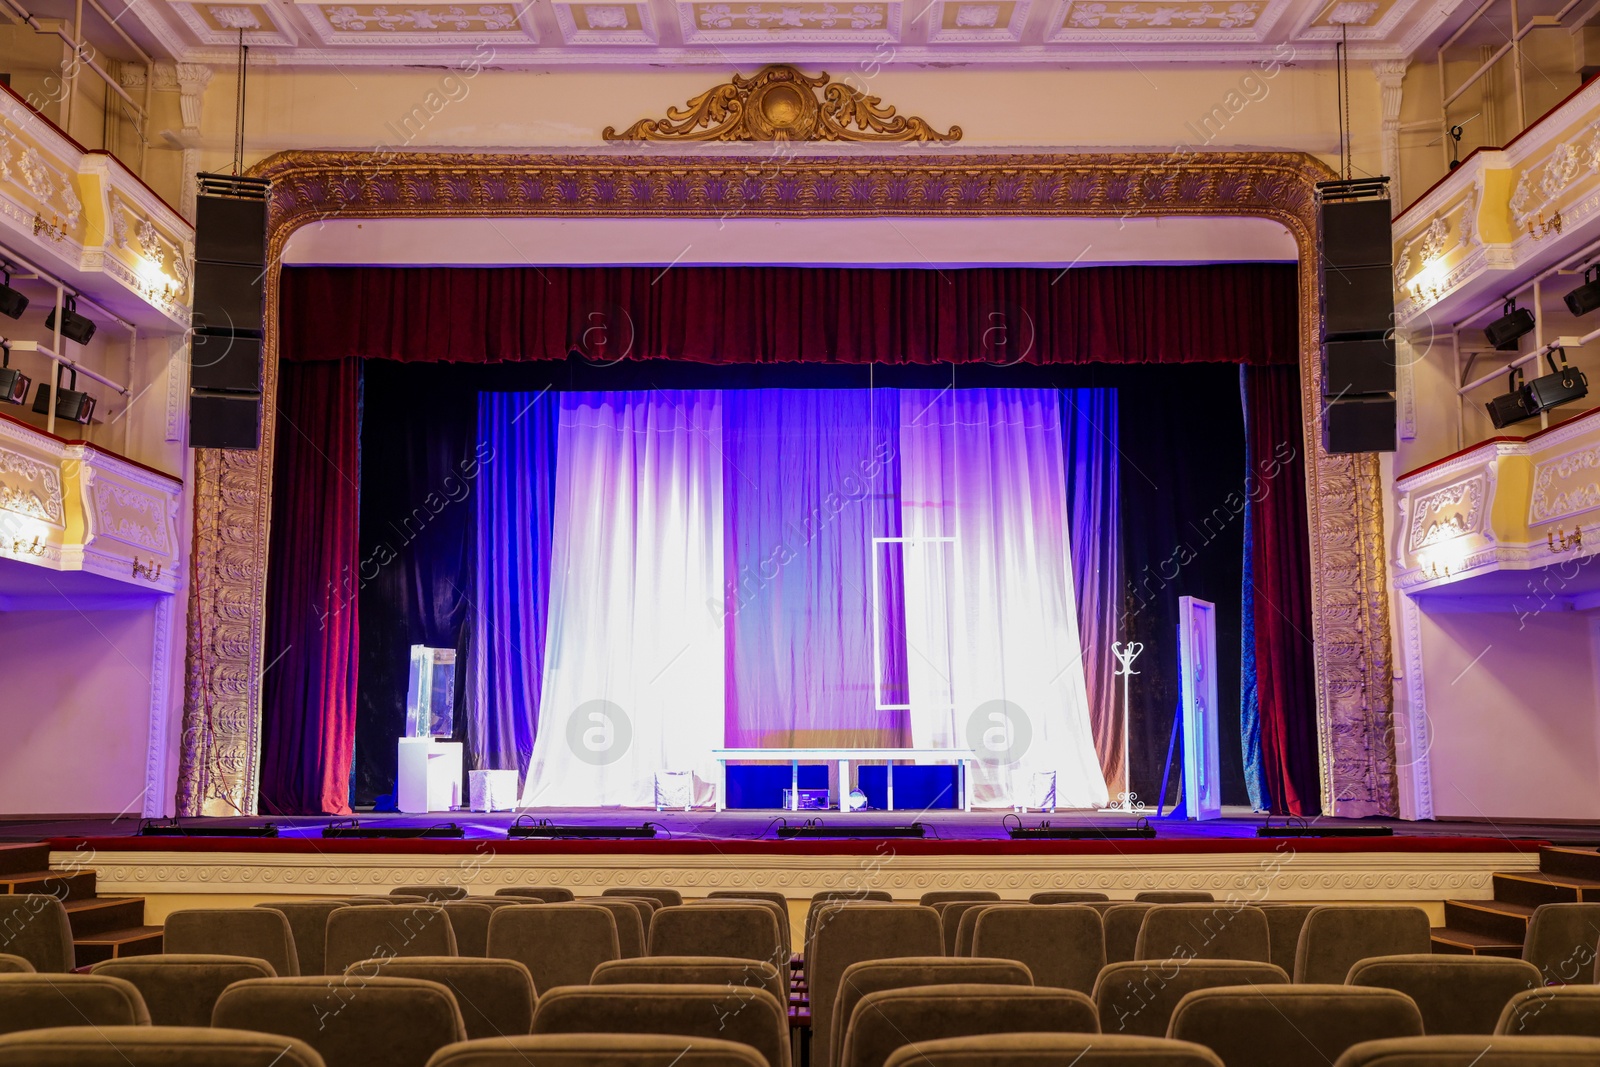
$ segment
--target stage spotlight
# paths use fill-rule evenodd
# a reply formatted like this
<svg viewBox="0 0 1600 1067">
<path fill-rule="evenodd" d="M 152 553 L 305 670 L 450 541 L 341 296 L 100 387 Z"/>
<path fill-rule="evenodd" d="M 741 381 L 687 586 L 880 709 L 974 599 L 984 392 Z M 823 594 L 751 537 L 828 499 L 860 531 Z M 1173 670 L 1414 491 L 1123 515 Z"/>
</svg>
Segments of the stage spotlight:
<svg viewBox="0 0 1600 1067">
<path fill-rule="evenodd" d="M 1582 317 L 1600 307 L 1600 264 L 1586 269 L 1584 273 L 1584 282 L 1565 296 L 1565 303 L 1574 316 Z"/>
<path fill-rule="evenodd" d="M 646 822 L 640 826 L 564 825 L 555 824 L 546 819 L 533 820 L 528 816 L 521 816 L 507 830 L 507 839 L 634 839 L 653 838 L 657 836 L 656 824 Z"/>
<path fill-rule="evenodd" d="M 12 319 L 19 319 L 28 306 L 29 300 L 25 295 L 10 286 L 10 273 L 6 270 L 0 270 L 0 313 Z"/>
<path fill-rule="evenodd" d="M 225 837 L 274 838 L 279 836 L 279 826 L 270 822 L 258 825 L 230 826 L 205 825 L 199 826 L 182 824 L 177 819 L 165 820 L 143 820 L 138 832 L 140 836 L 208 837 Z"/>
<path fill-rule="evenodd" d="M 28 390 L 31 386 L 31 379 L 19 370 L 10 367 L 9 362 L 11 350 L 9 345 L 0 345 L 0 401 L 13 404 L 26 404 Z"/>
<path fill-rule="evenodd" d="M 55 413 L 56 419 L 87 425 L 92 419 L 96 403 L 96 399 L 86 393 L 76 391 L 76 370 L 68 370 L 71 377 L 71 388 L 59 388 L 59 367 L 57 373 L 58 394 L 56 400 Z M 48 414 L 50 407 L 51 386 L 41 383 L 38 388 L 32 409 L 35 414 Z"/>
<path fill-rule="evenodd" d="M 67 296 L 62 309 L 60 332 L 63 337 L 81 345 L 87 345 L 96 332 L 96 323 L 76 312 L 76 297 Z M 53 331 L 56 327 L 56 309 L 52 308 L 46 319 L 45 326 Z"/>
<path fill-rule="evenodd" d="M 1535 319 L 1531 311 L 1517 307 L 1514 298 L 1507 298 L 1503 306 L 1501 316 L 1489 323 L 1485 330 L 1486 337 L 1496 351 L 1516 351 L 1519 339 L 1535 329 Z"/>
<path fill-rule="evenodd" d="M 334 822 L 324 827 L 321 836 L 326 839 L 352 838 L 357 839 L 374 839 L 385 838 L 406 839 L 465 838 L 465 830 L 454 822 L 431 826 L 365 827 L 356 818 L 345 822 Z"/>
<path fill-rule="evenodd" d="M 1533 417 L 1537 413 L 1531 409 L 1531 404 L 1526 385 L 1522 384 L 1522 371 L 1515 367 L 1508 377 L 1508 392 L 1489 400 L 1485 406 L 1495 428 L 1500 429 L 1510 425 Z"/>
<path fill-rule="evenodd" d="M 820 820 L 808 820 L 801 826 L 791 826 L 781 820 L 775 835 L 781 840 L 798 839 L 851 838 L 860 839 L 877 839 L 922 838 L 926 836 L 924 824 L 918 823 L 895 826 L 827 826 Z"/>
<path fill-rule="evenodd" d="M 1261 838 L 1357 838 L 1390 837 L 1394 835 L 1393 828 L 1388 826 L 1333 824 L 1321 823 L 1313 825 L 1300 818 L 1291 816 L 1284 824 L 1274 826 L 1270 818 L 1261 826 L 1256 829 L 1256 837 Z"/>
<path fill-rule="evenodd" d="M 1070 840 L 1121 839 L 1151 839 L 1157 837 L 1157 831 L 1142 818 L 1133 826 L 1096 826 L 1092 825 L 1055 827 L 1047 820 L 1033 827 L 1023 826 L 1015 816 L 1008 816 L 1003 822 L 1009 837 L 1014 840 L 1034 840 L 1047 839 Z"/>
<path fill-rule="evenodd" d="M 1525 387 L 1530 413 L 1537 414 L 1565 403 L 1584 398 L 1587 394 L 1587 380 L 1582 371 L 1568 366 L 1564 349 L 1557 348 L 1544 354 L 1552 373 L 1530 380 Z M 1561 367 L 1556 367 L 1555 356 L 1558 352 L 1561 357 Z"/>
</svg>

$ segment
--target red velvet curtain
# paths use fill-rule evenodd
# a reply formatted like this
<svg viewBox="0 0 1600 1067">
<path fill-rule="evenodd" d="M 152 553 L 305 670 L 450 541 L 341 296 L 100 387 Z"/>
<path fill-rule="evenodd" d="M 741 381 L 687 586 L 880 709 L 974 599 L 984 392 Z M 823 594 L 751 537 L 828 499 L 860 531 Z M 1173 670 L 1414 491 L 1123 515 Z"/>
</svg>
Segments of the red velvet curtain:
<svg viewBox="0 0 1600 1067">
<path fill-rule="evenodd" d="M 358 464 L 362 359 L 481 362 L 566 358 L 574 347 L 593 360 L 671 358 L 718 363 L 793 361 L 909 363 L 1228 362 L 1259 368 L 1248 386 L 1257 455 L 1270 456 L 1280 440 L 1291 442 L 1299 463 L 1297 273 L 1293 264 L 1235 264 L 1185 267 L 989 268 L 972 270 L 733 267 L 482 268 L 296 267 L 282 271 L 277 441 L 268 576 L 261 781 L 262 804 L 270 813 L 346 813 L 355 734 L 360 569 Z M 1272 793 L 1293 811 L 1315 811 L 1317 797 L 1304 481 L 1296 474 L 1279 478 L 1258 511 L 1256 617 L 1263 742 Z"/>
<path fill-rule="evenodd" d="M 358 628 L 360 360 L 282 364 L 279 377 L 264 653 L 261 794 L 263 812 L 275 814 L 349 814 L 349 785 L 355 740 Z"/>
<path fill-rule="evenodd" d="M 1254 606 L 1253 616 L 1263 772 L 1274 812 L 1305 816 L 1321 812 L 1315 719 L 1314 647 L 1312 638 L 1309 542 L 1304 465 L 1304 445 L 1298 369 L 1292 366 L 1256 366 L 1243 370 L 1249 449 L 1255 469 L 1250 472 Z"/>
<path fill-rule="evenodd" d="M 1255 364 L 1298 362 L 1297 268 L 1291 264 L 1240 264 L 1213 266 L 1129 266 L 1068 269 L 998 268 L 952 270 L 753 267 L 464 268 L 310 267 L 283 270 L 282 354 L 289 360 L 371 358 L 472 363 L 566 358 L 574 347 L 594 360 L 672 358 L 714 363 L 798 361 L 904 363 L 1217 362 Z"/>
</svg>

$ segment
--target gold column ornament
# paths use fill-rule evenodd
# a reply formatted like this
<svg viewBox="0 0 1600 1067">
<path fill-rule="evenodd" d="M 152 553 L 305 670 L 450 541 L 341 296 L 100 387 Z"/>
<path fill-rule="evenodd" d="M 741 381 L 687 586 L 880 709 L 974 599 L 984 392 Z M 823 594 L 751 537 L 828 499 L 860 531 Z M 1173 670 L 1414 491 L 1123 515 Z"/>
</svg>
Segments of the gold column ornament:
<svg viewBox="0 0 1600 1067">
<path fill-rule="evenodd" d="M 956 141 L 963 135 L 956 125 L 942 135 L 920 117 L 897 115 L 895 108 L 844 83 L 831 83 L 826 71 L 813 78 L 786 64 L 767 65 L 751 79 L 735 73 L 731 80 L 691 98 L 684 109 L 669 107 L 665 119 L 641 119 L 620 133 L 608 125 L 602 133 L 607 141 L 818 141 L 863 142 Z"/>
<path fill-rule="evenodd" d="M 1265 218 L 1285 227 L 1298 248 L 1300 368 L 1311 563 L 1311 603 L 1323 811 L 1340 817 L 1397 814 L 1390 635 L 1379 466 L 1376 455 L 1329 455 L 1320 449 L 1322 382 L 1314 185 L 1334 174 L 1309 154 L 1263 152 L 1012 153 L 906 156 L 722 154 L 591 156 L 446 153 L 384 154 L 333 151 L 279 153 L 251 171 L 271 180 L 262 409 L 274 412 L 277 380 L 279 266 L 287 239 L 299 227 L 332 219 L 491 217 L 600 218 L 905 218 L 1210 216 Z M 256 813 L 259 766 L 265 594 L 275 422 L 266 418 L 259 452 L 197 449 L 189 657 L 179 809 L 182 815 Z"/>
</svg>

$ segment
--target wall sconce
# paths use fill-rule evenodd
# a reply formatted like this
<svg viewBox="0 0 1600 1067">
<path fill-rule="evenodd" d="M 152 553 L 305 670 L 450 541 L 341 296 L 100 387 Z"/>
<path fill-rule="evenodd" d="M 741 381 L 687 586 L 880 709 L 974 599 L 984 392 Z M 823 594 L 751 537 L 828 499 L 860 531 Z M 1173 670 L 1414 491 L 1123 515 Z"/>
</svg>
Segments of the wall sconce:
<svg viewBox="0 0 1600 1067">
<path fill-rule="evenodd" d="M 1536 240 L 1541 240 L 1552 232 L 1557 235 L 1561 234 L 1563 223 L 1561 212 L 1555 211 L 1550 220 L 1546 221 L 1541 214 L 1536 222 L 1530 219 L 1527 224 L 1528 233 Z"/>
<path fill-rule="evenodd" d="M 47 221 L 40 215 L 36 213 L 33 223 L 33 233 L 36 238 L 42 234 L 57 242 L 64 240 L 67 232 L 65 227 L 61 223 L 59 216 L 53 216 L 51 221 Z"/>
<path fill-rule="evenodd" d="M 42 543 L 40 536 L 36 535 L 31 544 L 26 543 L 20 538 L 13 539 L 11 548 L 12 554 L 23 555 L 44 556 L 47 547 Z"/>
<path fill-rule="evenodd" d="M 1428 579 L 1433 580 L 1451 577 L 1451 572 L 1448 565 L 1441 567 L 1437 560 L 1433 560 L 1423 572 L 1424 576 Z"/>
<path fill-rule="evenodd" d="M 143 577 L 152 581 L 160 580 L 162 572 L 162 564 L 154 560 L 141 564 L 137 556 L 135 556 L 132 565 L 132 576 L 137 577 Z"/>
<path fill-rule="evenodd" d="M 1562 527 L 1558 527 L 1556 531 L 1547 533 L 1547 546 L 1551 552 L 1581 549 L 1583 544 L 1581 526 L 1577 526 L 1569 538 L 1565 533 Z"/>
</svg>

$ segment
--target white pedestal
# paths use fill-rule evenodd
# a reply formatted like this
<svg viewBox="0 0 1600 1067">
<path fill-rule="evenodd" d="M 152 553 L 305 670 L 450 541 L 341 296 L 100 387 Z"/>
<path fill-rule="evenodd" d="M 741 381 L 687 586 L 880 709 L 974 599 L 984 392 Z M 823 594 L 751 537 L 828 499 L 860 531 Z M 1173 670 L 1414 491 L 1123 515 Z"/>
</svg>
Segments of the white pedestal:
<svg viewBox="0 0 1600 1067">
<path fill-rule="evenodd" d="M 691 810 L 693 798 L 693 773 L 689 771 L 657 771 L 654 778 L 655 792 L 655 806 L 658 811 L 668 808 L 681 808 L 685 811 Z"/>
<path fill-rule="evenodd" d="M 514 770 L 475 770 L 468 773 L 470 806 L 471 810 L 477 812 L 488 812 L 514 809 L 518 803 L 518 772 Z"/>
<path fill-rule="evenodd" d="M 451 810 L 461 804 L 464 757 L 464 745 L 458 742 L 439 741 L 431 738 L 400 738 L 399 745 L 397 788 L 397 807 L 403 813 L 422 813 Z"/>
</svg>

